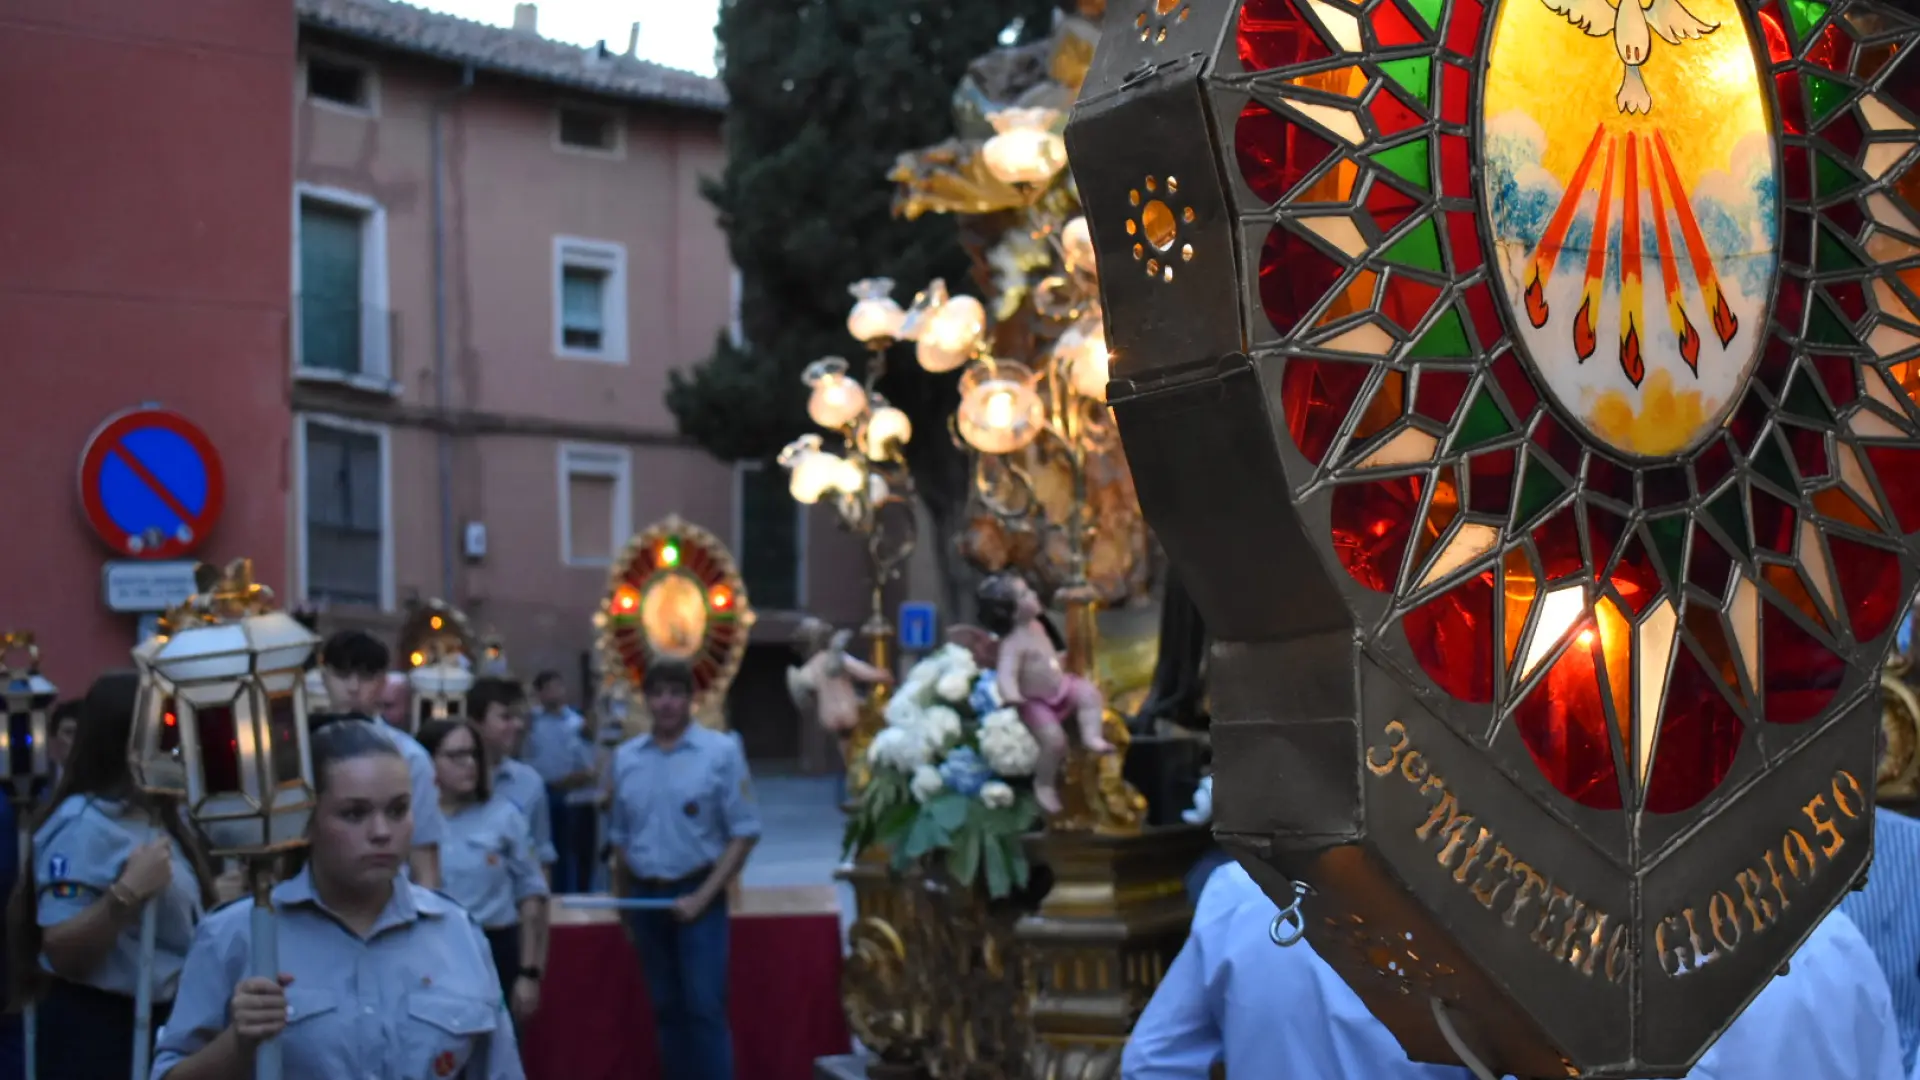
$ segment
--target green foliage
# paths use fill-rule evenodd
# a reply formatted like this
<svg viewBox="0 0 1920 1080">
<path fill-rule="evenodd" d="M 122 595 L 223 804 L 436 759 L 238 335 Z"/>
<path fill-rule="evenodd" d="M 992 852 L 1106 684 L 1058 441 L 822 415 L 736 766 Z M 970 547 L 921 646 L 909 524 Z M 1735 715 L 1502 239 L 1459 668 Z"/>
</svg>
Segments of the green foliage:
<svg viewBox="0 0 1920 1080">
<path fill-rule="evenodd" d="M 821 355 L 845 355 L 859 368 L 863 351 L 845 332 L 849 283 L 864 277 L 892 276 L 901 303 L 929 279 L 943 276 L 956 291 L 973 288 L 953 220 L 933 215 L 910 223 L 891 216 L 892 183 L 885 178 L 897 155 L 952 136 L 951 97 L 969 63 L 995 46 L 997 36 L 1017 16 L 1036 34 L 1050 27 L 1054 0 L 724 0 L 718 25 L 723 77 L 731 102 L 725 130 L 728 163 L 723 177 L 705 187 L 708 199 L 719 209 L 734 264 L 742 273 L 742 324 L 748 348 L 736 349 L 723 338 L 709 361 L 672 377 L 666 400 L 683 433 L 723 459 L 765 459 L 807 428 L 800 371 Z M 930 376 L 917 367 L 909 347 L 896 348 L 880 390 L 909 414 L 919 434 L 908 454 L 925 498 L 948 505 L 964 497 L 964 470 L 943 431 L 956 400 L 956 375 Z"/>
</svg>

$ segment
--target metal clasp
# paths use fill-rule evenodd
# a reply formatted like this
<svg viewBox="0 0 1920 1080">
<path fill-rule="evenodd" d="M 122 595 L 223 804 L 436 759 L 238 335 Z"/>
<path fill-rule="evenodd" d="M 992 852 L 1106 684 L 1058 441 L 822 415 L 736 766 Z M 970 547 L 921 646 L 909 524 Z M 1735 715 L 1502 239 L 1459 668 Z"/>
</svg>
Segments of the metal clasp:
<svg viewBox="0 0 1920 1080">
<path fill-rule="evenodd" d="M 1305 917 L 1301 909 L 1302 902 L 1314 893 L 1312 887 L 1305 882 L 1296 880 L 1292 883 L 1294 895 L 1291 903 L 1277 914 L 1270 925 L 1269 932 L 1270 939 L 1275 945 L 1285 948 L 1298 943 L 1304 935 Z"/>
</svg>

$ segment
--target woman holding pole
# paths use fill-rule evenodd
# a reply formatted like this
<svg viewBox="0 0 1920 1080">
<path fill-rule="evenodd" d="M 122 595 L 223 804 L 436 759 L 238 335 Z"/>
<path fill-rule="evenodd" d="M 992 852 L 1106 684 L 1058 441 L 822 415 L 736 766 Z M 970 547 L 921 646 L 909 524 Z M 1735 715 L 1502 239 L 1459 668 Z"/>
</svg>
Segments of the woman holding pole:
<svg viewBox="0 0 1920 1080">
<path fill-rule="evenodd" d="M 9 946 L 17 1002 L 37 1001 L 36 1073 L 39 1080 L 120 1080 L 129 1076 L 151 1037 L 138 1024 L 136 1000 L 147 997 L 156 1026 L 169 1009 L 196 923 L 215 899 L 200 847 L 174 804 L 142 794 L 133 783 L 126 755 L 139 683 L 131 671 L 108 673 L 95 681 L 85 698 L 69 759 L 52 799 L 35 824 L 30 856 L 9 908 Z"/>
<path fill-rule="evenodd" d="M 487 939 L 475 919 L 448 898 L 399 877 L 412 840 L 411 788 L 407 763 L 381 728 L 362 720 L 336 720 L 311 734 L 311 750 L 316 796 L 303 867 L 271 890 L 276 915 L 279 979 L 250 977 L 251 900 L 232 904 L 203 920 L 187 958 L 172 1016 L 161 1033 L 152 1080 L 244 1080 L 254 1075 L 255 1050 L 270 1039 L 280 1044 L 284 1080 L 448 1080 L 524 1080 L 508 1010 L 502 1001 Z"/>
</svg>

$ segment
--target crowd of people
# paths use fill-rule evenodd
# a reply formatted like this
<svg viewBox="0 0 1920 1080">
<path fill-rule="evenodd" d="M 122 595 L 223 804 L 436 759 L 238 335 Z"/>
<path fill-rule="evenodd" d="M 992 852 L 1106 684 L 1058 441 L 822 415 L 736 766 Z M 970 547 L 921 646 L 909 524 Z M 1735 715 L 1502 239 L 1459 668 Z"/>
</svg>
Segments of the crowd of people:
<svg viewBox="0 0 1920 1080">
<path fill-rule="evenodd" d="M 217 866 L 181 806 L 138 788 L 127 755 L 140 683 L 133 672 L 108 672 L 55 714 L 50 752 L 54 772 L 33 814 L 31 848 L 7 910 L 11 1002 L 29 1010 L 26 1052 L 15 1026 L 0 1043 L 0 1077 L 16 1075 L 29 1053 L 39 1080 L 126 1080 L 140 1039 L 149 1039 L 152 1080 L 251 1078 L 256 1051 L 270 1040 L 279 1047 L 286 1079 L 511 1080 L 524 1076 L 517 1036 L 540 1008 L 553 897 L 600 887 L 654 903 L 625 915 L 653 1000 L 665 1075 L 688 1080 L 732 1080 L 731 1041 L 726 1015 L 727 891 L 760 833 L 751 782 L 739 740 L 691 722 L 692 672 L 673 662 L 651 666 L 641 689 L 651 730 L 622 742 L 616 721 L 603 739 L 566 701 L 565 681 L 550 671 L 534 678 L 531 695 L 507 677 L 477 678 L 459 715 L 419 722 L 407 679 L 391 671 L 387 646 L 362 631 L 335 633 L 320 649 L 309 721 L 315 799 L 305 847 L 280 861 L 271 891 L 278 938 L 278 978 L 251 976 L 253 900 L 239 865 Z M 151 959 L 142 963 L 141 915 L 155 912 Z M 152 1021 L 143 1030 L 135 1001 L 149 989 Z"/>
</svg>

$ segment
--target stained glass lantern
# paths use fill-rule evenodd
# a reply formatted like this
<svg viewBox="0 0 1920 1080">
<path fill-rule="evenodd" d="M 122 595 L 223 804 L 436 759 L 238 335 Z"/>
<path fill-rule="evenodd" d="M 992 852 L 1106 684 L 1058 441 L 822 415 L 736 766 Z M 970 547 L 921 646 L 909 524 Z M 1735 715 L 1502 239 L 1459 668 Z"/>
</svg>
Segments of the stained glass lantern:
<svg viewBox="0 0 1920 1080">
<path fill-rule="evenodd" d="M 0 665 L 4 665 L 5 688 L 0 694 L 5 699 L 6 723 L 0 730 L 0 756 L 6 764 L 9 797 L 18 805 L 34 797 L 36 785 L 51 774 L 46 750 L 50 733 L 50 715 L 59 691 L 39 670 L 39 649 L 34 634 L 16 631 L 0 634 Z"/>
<path fill-rule="evenodd" d="M 728 688 L 739 669 L 755 617 L 742 579 L 730 552 L 710 533 L 675 516 L 647 528 L 628 543 L 611 570 L 608 593 L 594 619 L 604 668 L 612 674 L 612 684 L 632 699 L 637 710 L 647 668 L 664 659 L 686 664 L 693 676 L 692 714 L 710 727 L 725 727 L 723 708 Z"/>
<path fill-rule="evenodd" d="M 198 575 L 199 593 L 169 616 L 165 636 L 154 637 L 134 651 L 143 681 L 130 754 L 137 782 L 146 789 L 180 796 L 216 855 L 262 855 L 302 845 L 314 798 L 306 719 L 308 707 L 303 669 L 319 638 L 287 614 L 273 608 L 269 591 L 251 581 L 251 564 L 241 559 L 223 571 L 203 564 Z"/>
<path fill-rule="evenodd" d="M 1870 852 L 1880 659 L 1913 593 L 1920 522 L 1920 105 L 1920 23 L 1891 4 L 1856 0 L 1696 0 L 1615 6 L 1598 0 L 1133 0 L 1116 8 L 1066 137 L 1102 273 L 1114 406 L 1144 510 L 1214 633 L 1215 829 L 1417 1061 L 1456 1062 L 1455 1039 L 1495 1069 L 1523 1076 L 1680 1076 L 1858 879 Z"/>
<path fill-rule="evenodd" d="M 429 720 L 466 716 L 465 696 L 475 683 L 475 658 L 483 658 L 484 647 L 475 639 L 464 613 L 444 601 L 435 599 L 416 606 L 403 624 L 398 640 L 407 666 L 406 675 L 413 697 L 411 716 L 414 728 Z"/>
</svg>

